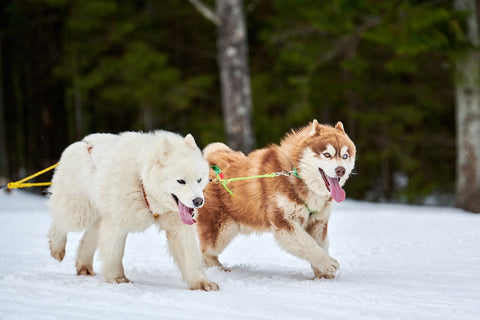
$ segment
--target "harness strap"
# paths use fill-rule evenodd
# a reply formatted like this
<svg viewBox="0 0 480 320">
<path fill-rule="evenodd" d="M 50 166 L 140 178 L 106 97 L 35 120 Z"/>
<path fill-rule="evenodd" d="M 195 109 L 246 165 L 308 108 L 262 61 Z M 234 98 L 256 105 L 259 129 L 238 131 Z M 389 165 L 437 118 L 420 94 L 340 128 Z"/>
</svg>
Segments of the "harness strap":
<svg viewBox="0 0 480 320">
<path fill-rule="evenodd" d="M 217 179 L 212 179 L 209 181 L 216 183 L 221 184 L 229 194 L 233 196 L 233 191 L 228 188 L 227 184 L 234 181 L 239 181 L 251 179 L 264 178 L 269 178 L 281 176 L 294 176 L 300 179 L 302 179 L 297 170 L 294 164 L 292 162 L 292 170 L 288 171 L 284 170 L 279 172 L 275 172 L 268 174 L 251 176 L 243 177 L 238 177 L 226 179 L 224 174 L 220 168 L 216 165 L 212 165 L 211 167 L 217 175 Z M 304 205 L 308 211 L 310 217 L 318 211 L 312 209 L 308 205 L 306 201 L 304 201 Z"/>
<path fill-rule="evenodd" d="M 275 172 L 268 174 L 258 175 L 243 177 L 238 177 L 230 178 L 226 179 L 221 169 L 215 165 L 210 166 L 216 174 L 217 178 L 215 179 L 211 179 L 212 182 L 221 184 L 230 195 L 234 195 L 232 191 L 226 185 L 231 182 L 251 179 L 266 178 L 271 178 L 281 176 L 290 176 L 292 175 L 300 179 L 302 179 L 298 172 L 294 164 L 292 163 L 293 170 L 289 171 L 284 170 L 279 172 Z"/>
</svg>

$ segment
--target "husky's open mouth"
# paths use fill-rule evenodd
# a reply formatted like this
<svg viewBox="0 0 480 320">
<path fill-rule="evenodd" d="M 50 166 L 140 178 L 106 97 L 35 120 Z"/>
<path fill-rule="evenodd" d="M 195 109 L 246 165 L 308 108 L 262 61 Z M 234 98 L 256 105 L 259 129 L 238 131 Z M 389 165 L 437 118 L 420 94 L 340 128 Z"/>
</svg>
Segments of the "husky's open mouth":
<svg viewBox="0 0 480 320">
<path fill-rule="evenodd" d="M 191 225 L 197 222 L 196 221 L 193 217 L 195 213 L 193 208 L 188 207 L 183 204 L 178 198 L 176 195 L 172 194 L 172 196 L 176 203 L 178 207 L 179 213 L 179 215 L 182 221 L 186 224 Z"/>
<path fill-rule="evenodd" d="M 326 175 L 324 171 L 320 168 L 318 168 L 319 172 L 320 172 L 327 189 L 330 193 L 331 189 L 330 188 L 330 183 L 329 183 Z"/>
<path fill-rule="evenodd" d="M 339 185 L 340 179 L 341 178 L 332 178 L 325 173 L 321 168 L 318 168 L 327 189 L 331 194 L 333 199 L 337 202 L 341 202 L 345 200 L 346 194 L 343 188 Z"/>
</svg>

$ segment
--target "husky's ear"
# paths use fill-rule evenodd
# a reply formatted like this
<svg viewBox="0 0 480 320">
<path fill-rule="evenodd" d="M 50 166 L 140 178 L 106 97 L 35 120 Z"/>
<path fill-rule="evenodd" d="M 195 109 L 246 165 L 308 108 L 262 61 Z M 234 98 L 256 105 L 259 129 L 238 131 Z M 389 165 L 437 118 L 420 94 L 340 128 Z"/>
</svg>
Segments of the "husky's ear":
<svg viewBox="0 0 480 320">
<path fill-rule="evenodd" d="M 312 136 L 319 132 L 320 130 L 318 122 L 315 118 L 312 123 L 312 128 L 310 132 L 310 136 Z"/>
<path fill-rule="evenodd" d="M 194 137 L 190 134 L 187 134 L 186 138 L 185 136 L 185 141 L 187 144 L 188 145 L 195 149 L 199 148 L 198 147 L 196 144 Z"/>
<path fill-rule="evenodd" d="M 344 126 L 343 128 L 343 123 L 339 121 L 338 121 L 336 125 L 335 124 L 335 129 L 342 131 L 344 133 L 345 133 Z"/>
</svg>

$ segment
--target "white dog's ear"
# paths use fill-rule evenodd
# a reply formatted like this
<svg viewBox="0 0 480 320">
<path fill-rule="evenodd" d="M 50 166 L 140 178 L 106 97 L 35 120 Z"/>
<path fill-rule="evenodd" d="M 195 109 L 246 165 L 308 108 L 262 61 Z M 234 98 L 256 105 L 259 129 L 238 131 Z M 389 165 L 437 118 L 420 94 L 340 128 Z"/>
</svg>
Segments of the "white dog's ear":
<svg viewBox="0 0 480 320">
<path fill-rule="evenodd" d="M 310 136 L 312 136 L 319 132 L 320 130 L 318 122 L 315 118 L 312 123 L 312 128 L 310 132 Z"/>
<path fill-rule="evenodd" d="M 154 157 L 153 160 L 157 165 L 164 166 L 164 163 L 169 156 L 171 152 L 172 147 L 173 147 L 171 142 L 165 137 L 163 137 L 161 149 L 159 149 L 154 153 Z"/>
<path fill-rule="evenodd" d="M 187 144 L 188 145 L 195 149 L 199 147 L 197 146 L 194 138 L 191 134 L 187 134 L 186 138 L 185 136 L 185 141 Z"/>
<path fill-rule="evenodd" d="M 344 133 L 345 133 L 344 126 L 343 128 L 343 123 L 339 121 L 338 121 L 335 127 L 335 129 L 342 131 Z"/>
</svg>

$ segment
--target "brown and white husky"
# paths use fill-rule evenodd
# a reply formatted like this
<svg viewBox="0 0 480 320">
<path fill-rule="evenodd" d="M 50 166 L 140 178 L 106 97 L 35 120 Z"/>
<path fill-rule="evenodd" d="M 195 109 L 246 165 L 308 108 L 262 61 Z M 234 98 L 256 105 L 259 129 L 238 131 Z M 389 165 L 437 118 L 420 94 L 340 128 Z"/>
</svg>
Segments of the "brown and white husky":
<svg viewBox="0 0 480 320">
<path fill-rule="evenodd" d="M 253 176 L 283 171 L 296 171 L 294 175 L 236 181 L 227 185 L 233 193 L 232 197 L 221 184 L 210 183 L 204 191 L 206 200 L 204 206 L 199 209 L 197 228 L 204 262 L 207 267 L 218 266 L 226 270 L 218 260 L 218 256 L 236 235 L 243 233 L 251 233 L 272 232 L 278 243 L 290 253 L 309 262 L 316 278 L 334 278 L 336 271 L 339 267 L 338 261 L 328 254 L 328 223 L 332 207 L 332 200 L 339 202 L 345 200 L 345 192 L 342 188 L 354 168 L 356 151 L 355 145 L 347 135 L 341 122 L 336 123 L 335 127 L 320 124 L 315 120 L 297 131 L 292 130 L 278 145 L 273 145 L 254 151 L 247 156 L 241 152 L 233 150 L 221 143 L 214 143 L 207 146 L 202 153 L 210 164 L 220 168 L 225 178 Z M 210 179 L 217 178 L 216 173 L 210 169 Z"/>
</svg>

